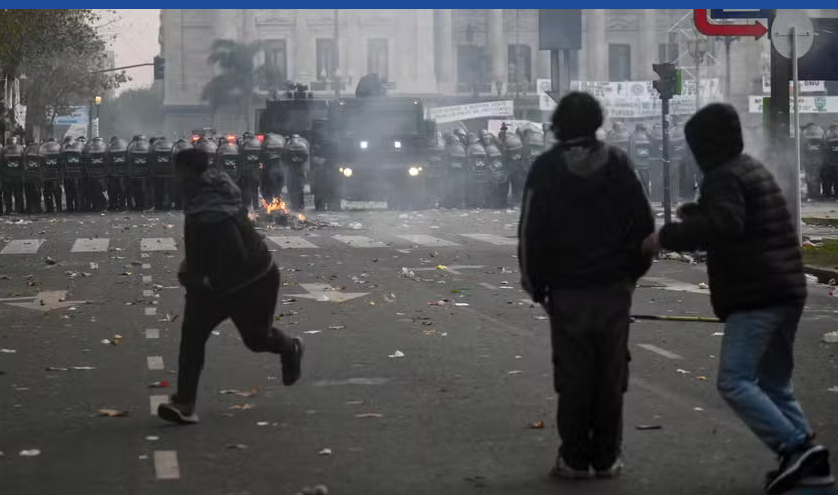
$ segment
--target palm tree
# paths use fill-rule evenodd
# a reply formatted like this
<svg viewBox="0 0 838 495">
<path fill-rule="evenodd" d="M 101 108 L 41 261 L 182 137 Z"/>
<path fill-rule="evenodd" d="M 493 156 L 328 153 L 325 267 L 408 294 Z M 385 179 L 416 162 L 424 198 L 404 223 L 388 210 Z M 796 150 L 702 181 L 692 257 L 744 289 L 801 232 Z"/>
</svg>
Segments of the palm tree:
<svg viewBox="0 0 838 495">
<path fill-rule="evenodd" d="M 243 116 L 245 121 L 250 123 L 254 117 L 254 96 L 259 84 L 259 80 L 264 70 L 256 67 L 255 60 L 256 56 L 262 49 L 262 43 L 258 41 L 249 43 L 242 43 L 227 39 L 218 39 L 213 44 L 208 59 L 208 63 L 213 66 L 217 65 L 221 71 L 204 86 L 201 97 L 203 101 L 207 101 L 212 109 L 214 118 L 220 108 L 232 102 L 236 105 L 239 117 Z"/>
</svg>

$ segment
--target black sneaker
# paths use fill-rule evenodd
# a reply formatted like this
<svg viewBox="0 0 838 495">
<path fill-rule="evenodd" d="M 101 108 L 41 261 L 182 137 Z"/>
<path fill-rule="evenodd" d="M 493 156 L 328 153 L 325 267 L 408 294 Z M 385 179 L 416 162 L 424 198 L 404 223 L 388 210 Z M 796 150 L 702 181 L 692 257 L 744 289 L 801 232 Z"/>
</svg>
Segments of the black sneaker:
<svg viewBox="0 0 838 495">
<path fill-rule="evenodd" d="M 290 386 L 296 383 L 299 379 L 301 375 L 301 365 L 305 349 L 303 340 L 297 337 L 292 340 L 293 344 L 293 352 L 281 356 L 282 381 L 285 386 Z"/>
<path fill-rule="evenodd" d="M 831 473 L 830 465 L 827 458 L 814 465 L 808 473 L 805 473 L 797 484 L 797 486 L 804 487 L 812 487 L 829 486 L 835 484 L 835 478 Z M 766 473 L 766 484 L 779 474 L 779 470 L 772 470 Z"/>
<path fill-rule="evenodd" d="M 776 475 L 766 483 L 765 491 L 770 494 L 777 494 L 785 492 L 797 486 L 809 473 L 813 473 L 816 467 L 826 463 L 828 469 L 828 462 L 829 452 L 823 445 L 815 445 L 807 443 L 798 449 L 792 452 L 781 456 L 781 463 Z"/>
<path fill-rule="evenodd" d="M 190 404 L 178 403 L 173 395 L 170 402 L 158 405 L 157 415 L 162 419 L 171 422 L 184 425 L 195 424 L 199 423 L 199 419 L 195 412 L 195 406 Z"/>
</svg>

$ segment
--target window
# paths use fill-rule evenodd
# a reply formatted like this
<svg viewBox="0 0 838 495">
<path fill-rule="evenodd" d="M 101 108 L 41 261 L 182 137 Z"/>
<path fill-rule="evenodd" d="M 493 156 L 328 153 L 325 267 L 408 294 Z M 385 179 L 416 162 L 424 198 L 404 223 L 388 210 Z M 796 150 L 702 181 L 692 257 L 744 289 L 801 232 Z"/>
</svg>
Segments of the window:
<svg viewBox="0 0 838 495">
<path fill-rule="evenodd" d="M 457 70 L 458 82 L 467 84 L 469 85 L 489 81 L 485 76 L 487 71 L 484 71 L 483 64 L 484 53 L 481 47 L 474 45 L 461 45 L 458 47 Z"/>
<path fill-rule="evenodd" d="M 531 46 L 520 44 L 510 44 L 508 47 L 508 80 L 511 84 L 520 83 L 524 84 L 528 83 L 532 80 L 531 63 Z"/>
<path fill-rule="evenodd" d="M 659 54 L 658 55 L 658 62 L 672 62 L 676 61 L 679 57 L 679 47 L 678 43 L 662 43 L 658 45 Z"/>
<path fill-rule="evenodd" d="M 382 82 L 387 82 L 389 79 L 389 43 L 387 39 L 367 39 L 367 74 L 377 73 Z"/>
<path fill-rule="evenodd" d="M 264 89 L 275 89 L 281 85 L 287 78 L 287 57 L 286 44 L 285 40 L 266 40 L 264 46 L 265 64 L 266 69 L 265 79 L 260 86 Z"/>
<path fill-rule="evenodd" d="M 335 39 L 330 38 L 326 39 L 316 39 L 316 55 L 317 79 L 322 81 L 330 78 L 338 67 L 337 53 L 334 40 Z"/>
<path fill-rule="evenodd" d="M 609 80 L 613 82 L 618 81 L 626 81 L 631 80 L 631 47 L 627 44 L 609 44 Z"/>
</svg>

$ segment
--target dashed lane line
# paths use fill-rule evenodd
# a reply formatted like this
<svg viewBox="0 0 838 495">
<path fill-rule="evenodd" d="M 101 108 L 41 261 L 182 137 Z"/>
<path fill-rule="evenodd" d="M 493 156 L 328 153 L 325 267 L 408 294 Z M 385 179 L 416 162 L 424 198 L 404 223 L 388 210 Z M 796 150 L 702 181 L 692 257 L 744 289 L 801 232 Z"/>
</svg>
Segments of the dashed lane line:
<svg viewBox="0 0 838 495">
<path fill-rule="evenodd" d="M 649 344 L 637 344 L 637 346 L 659 355 L 665 357 L 669 359 L 678 360 L 683 359 L 683 357 L 679 355 L 666 350 L 656 346 Z"/>
<path fill-rule="evenodd" d="M 180 472 L 177 455 L 177 451 L 154 451 L 154 459 L 155 475 L 158 480 L 176 480 L 180 478 Z"/>
</svg>

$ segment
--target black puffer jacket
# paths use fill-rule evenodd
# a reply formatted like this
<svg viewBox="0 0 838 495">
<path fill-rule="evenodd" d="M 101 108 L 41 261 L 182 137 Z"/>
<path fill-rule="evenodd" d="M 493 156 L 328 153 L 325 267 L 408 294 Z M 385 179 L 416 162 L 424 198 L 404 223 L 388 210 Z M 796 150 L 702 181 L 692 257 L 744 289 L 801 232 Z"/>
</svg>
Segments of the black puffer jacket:
<svg viewBox="0 0 838 495">
<path fill-rule="evenodd" d="M 660 231 L 660 243 L 663 248 L 675 251 L 707 250 L 711 301 L 717 315 L 724 320 L 734 312 L 805 301 L 807 293 L 801 251 L 786 201 L 772 174 L 757 160 L 742 153 L 743 143 L 740 122 L 735 110 L 728 105 L 714 104 L 701 109 L 687 124 L 685 131 L 690 148 L 704 176 L 699 203 L 688 209 L 683 222 L 667 225 Z"/>
</svg>

